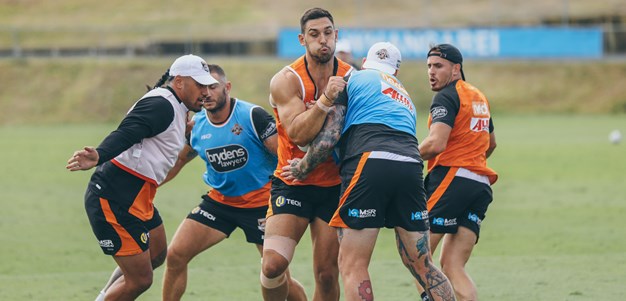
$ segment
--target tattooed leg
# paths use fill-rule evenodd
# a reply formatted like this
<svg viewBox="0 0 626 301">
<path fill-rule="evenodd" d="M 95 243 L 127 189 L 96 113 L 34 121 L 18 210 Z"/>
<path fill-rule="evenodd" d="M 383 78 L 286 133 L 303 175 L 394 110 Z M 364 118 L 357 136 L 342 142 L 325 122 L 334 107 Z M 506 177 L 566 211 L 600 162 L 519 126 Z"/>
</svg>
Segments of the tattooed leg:
<svg viewBox="0 0 626 301">
<path fill-rule="evenodd" d="M 368 272 L 368 268 L 379 230 L 370 228 L 359 230 L 344 228 L 342 232 L 338 259 L 341 276 L 343 283 L 345 300 L 350 301 L 356 301 L 373 300 L 373 292 L 370 277 Z"/>
<path fill-rule="evenodd" d="M 400 237 L 398 231 L 396 231 L 396 236 L 397 248 L 400 255 L 403 263 L 407 268 L 413 276 L 419 283 L 423 287 L 427 286 L 424 281 L 420 276 L 414 266 L 414 261 L 409 254 L 409 251 Z"/>
<path fill-rule="evenodd" d="M 429 248 L 429 240 L 427 232 L 410 232 L 398 227 L 396 229 L 396 236 L 398 251 L 404 264 L 418 282 L 427 292 L 431 300 L 455 300 L 454 294 L 451 285 L 447 278 L 433 263 Z"/>
<path fill-rule="evenodd" d="M 424 259 L 424 264 L 426 268 L 426 284 L 427 282 L 426 290 L 432 300 L 455 300 L 454 292 L 450 283 L 446 276 L 436 266 L 432 264 L 432 261 Z"/>
<path fill-rule="evenodd" d="M 339 243 L 341 243 L 341 242 L 343 238 L 343 228 L 337 228 L 337 234 Z"/>
<path fill-rule="evenodd" d="M 361 300 L 366 301 L 372 301 L 374 300 L 372 287 L 371 285 L 371 281 L 369 280 L 365 280 L 359 285 L 358 289 L 358 293 L 361 298 Z"/>
</svg>

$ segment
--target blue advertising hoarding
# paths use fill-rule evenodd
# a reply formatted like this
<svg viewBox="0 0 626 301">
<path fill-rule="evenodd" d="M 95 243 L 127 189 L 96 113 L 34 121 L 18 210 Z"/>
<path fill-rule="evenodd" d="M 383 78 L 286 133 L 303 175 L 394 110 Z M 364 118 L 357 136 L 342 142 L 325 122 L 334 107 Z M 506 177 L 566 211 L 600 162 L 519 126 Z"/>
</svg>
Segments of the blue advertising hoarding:
<svg viewBox="0 0 626 301">
<path fill-rule="evenodd" d="M 364 57 L 372 44 L 382 41 L 388 41 L 396 45 L 401 50 L 403 59 L 423 59 L 431 44 L 448 43 L 455 45 L 462 51 L 464 57 L 473 58 L 517 58 L 521 59 L 534 58 L 600 58 L 603 54 L 603 33 L 600 27 L 582 28 L 558 27 L 530 27 L 526 28 L 498 28 L 440 29 L 339 29 L 339 39 L 350 41 L 354 57 Z M 299 44 L 297 36 L 300 32 L 299 28 L 287 28 L 280 31 L 278 39 L 278 56 L 284 58 L 293 58 L 298 57 L 304 53 L 304 48 Z"/>
</svg>

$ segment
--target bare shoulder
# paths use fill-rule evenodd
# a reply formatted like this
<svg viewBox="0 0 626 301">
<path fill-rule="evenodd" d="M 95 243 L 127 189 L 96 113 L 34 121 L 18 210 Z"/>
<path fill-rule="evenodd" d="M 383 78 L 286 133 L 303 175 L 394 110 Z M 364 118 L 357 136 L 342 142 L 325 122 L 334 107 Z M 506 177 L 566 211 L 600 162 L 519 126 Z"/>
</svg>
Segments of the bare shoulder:
<svg viewBox="0 0 626 301">
<path fill-rule="evenodd" d="M 284 104 L 294 99 L 301 99 L 301 93 L 300 82 L 296 74 L 295 75 L 292 71 L 285 67 L 278 72 L 274 75 L 270 82 L 270 96 L 274 104 L 279 105 Z"/>
</svg>

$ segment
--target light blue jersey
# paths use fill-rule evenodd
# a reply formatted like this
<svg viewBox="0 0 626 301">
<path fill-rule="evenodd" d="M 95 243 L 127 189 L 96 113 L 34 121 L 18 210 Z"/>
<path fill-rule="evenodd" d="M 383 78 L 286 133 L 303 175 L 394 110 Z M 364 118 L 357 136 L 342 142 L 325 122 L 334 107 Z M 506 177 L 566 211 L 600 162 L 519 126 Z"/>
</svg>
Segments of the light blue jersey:
<svg viewBox="0 0 626 301">
<path fill-rule="evenodd" d="M 347 90 L 348 99 L 347 102 L 347 109 L 344 126 L 342 130 L 342 134 L 346 132 L 352 125 L 367 124 L 381 124 L 413 136 L 416 134 L 416 112 L 411 99 L 409 95 L 399 80 L 394 76 L 372 69 L 367 69 L 353 73 L 348 81 Z"/>
<path fill-rule="evenodd" d="M 233 111 L 226 123 L 216 125 L 211 123 L 204 109 L 194 116 L 195 124 L 191 133 L 191 146 L 206 163 L 206 171 L 204 175 L 205 183 L 227 197 L 237 197 L 262 188 L 269 182 L 269 177 L 277 166 L 277 158 L 267 151 L 254 126 L 252 115 L 253 108 L 258 107 L 242 100 L 235 100 Z"/>
</svg>

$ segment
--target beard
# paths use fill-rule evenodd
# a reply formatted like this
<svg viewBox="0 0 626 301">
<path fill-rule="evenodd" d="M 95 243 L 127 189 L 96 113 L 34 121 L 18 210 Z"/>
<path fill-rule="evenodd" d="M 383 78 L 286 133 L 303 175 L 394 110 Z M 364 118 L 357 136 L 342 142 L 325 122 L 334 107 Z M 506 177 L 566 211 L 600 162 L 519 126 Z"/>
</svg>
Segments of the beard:
<svg viewBox="0 0 626 301">
<path fill-rule="evenodd" d="M 314 60 L 320 64 L 324 64 L 329 62 L 333 56 L 333 54 L 329 54 L 331 53 L 323 55 L 315 55 L 313 54 L 311 55 Z"/>
<path fill-rule="evenodd" d="M 212 108 L 211 109 L 207 109 L 205 108 L 208 112 L 215 113 L 219 111 L 224 108 L 225 105 L 228 100 L 226 98 L 226 88 L 224 88 L 221 94 L 215 101 L 215 106 Z"/>
<path fill-rule="evenodd" d="M 310 54 L 314 61 L 320 64 L 324 64 L 329 62 L 334 56 L 334 51 L 333 51 L 326 54 L 312 53 L 311 51 Z"/>
</svg>

